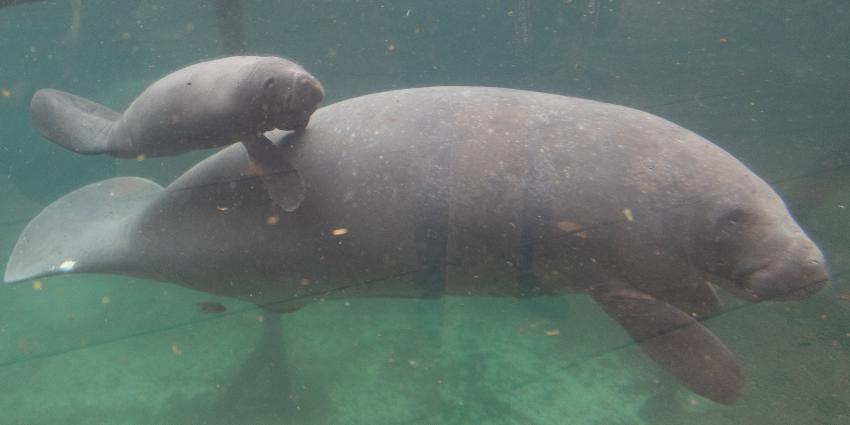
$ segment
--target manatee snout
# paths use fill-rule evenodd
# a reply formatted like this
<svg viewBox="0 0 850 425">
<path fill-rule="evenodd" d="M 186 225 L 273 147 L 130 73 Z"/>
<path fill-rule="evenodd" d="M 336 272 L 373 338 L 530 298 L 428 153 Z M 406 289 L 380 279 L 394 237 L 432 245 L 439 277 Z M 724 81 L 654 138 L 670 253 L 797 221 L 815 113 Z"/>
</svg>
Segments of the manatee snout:
<svg viewBox="0 0 850 425">
<path fill-rule="evenodd" d="M 304 72 L 300 72 L 295 75 L 294 91 L 295 95 L 292 100 L 303 103 L 301 104 L 306 107 L 311 106 L 314 108 L 324 99 L 324 91 L 320 81 L 308 73 Z"/>
<path fill-rule="evenodd" d="M 240 109 L 245 120 L 251 126 L 250 131 L 266 131 L 276 128 L 282 130 L 300 130 L 306 127 L 312 114 L 318 109 L 319 103 L 324 99 L 324 90 L 319 80 L 295 63 L 280 59 L 280 62 L 262 64 L 253 72 L 247 73 L 239 90 L 247 106 Z"/>
<path fill-rule="evenodd" d="M 829 278 L 826 263 L 822 253 L 816 245 L 807 238 L 803 237 L 798 239 L 786 250 L 777 253 L 763 266 L 754 270 L 742 278 L 741 283 L 752 300 L 799 300 L 814 294 L 826 286 Z"/>
<path fill-rule="evenodd" d="M 303 129 L 308 123 L 310 117 L 324 97 L 324 91 L 320 82 L 314 77 L 308 73 L 304 72 L 296 72 L 293 77 L 292 88 L 292 92 L 288 99 L 288 109 L 292 113 L 287 117 L 289 118 L 284 125 L 290 129 Z"/>
</svg>

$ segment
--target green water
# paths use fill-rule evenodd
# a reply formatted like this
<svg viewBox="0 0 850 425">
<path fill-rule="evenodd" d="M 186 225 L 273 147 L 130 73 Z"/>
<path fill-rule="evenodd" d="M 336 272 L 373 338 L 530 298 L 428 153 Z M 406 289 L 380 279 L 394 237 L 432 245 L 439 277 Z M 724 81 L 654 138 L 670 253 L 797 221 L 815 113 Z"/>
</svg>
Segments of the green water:
<svg viewBox="0 0 850 425">
<path fill-rule="evenodd" d="M 586 295 L 533 299 L 448 298 L 433 300 L 336 300 L 313 304 L 282 318 L 280 328 L 258 307 L 162 283 L 114 276 L 73 275 L 0 286 L 0 423 L 19 424 L 683 424 L 850 424 L 850 308 L 846 272 L 850 267 L 850 6 L 845 0 L 748 1 L 708 0 L 651 1 L 609 0 L 327 1 L 253 1 L 243 4 L 244 52 L 283 55 L 302 64 L 323 82 L 329 103 L 358 95 L 403 87 L 458 84 L 504 86 L 586 97 L 639 108 L 669 119 L 704 136 L 731 152 L 782 192 L 803 227 L 824 250 L 834 277 L 832 286 L 802 303 L 730 304 L 726 311 L 704 322 L 733 350 L 748 375 L 744 396 L 733 406 L 720 406 L 690 393 L 651 361 Z M 182 66 L 226 54 L 214 1 L 81 1 L 79 33 L 71 35 L 72 8 L 68 1 L 57 0 L 0 8 L 0 261 L 4 264 L 25 224 L 47 204 L 81 185 L 118 175 L 144 176 L 165 185 L 210 152 L 137 162 L 75 155 L 39 137 L 29 126 L 28 105 L 32 92 L 43 87 L 59 88 L 122 110 L 149 83 Z M 223 314 L 198 311 L 197 302 L 218 301 L 228 308 Z"/>
</svg>

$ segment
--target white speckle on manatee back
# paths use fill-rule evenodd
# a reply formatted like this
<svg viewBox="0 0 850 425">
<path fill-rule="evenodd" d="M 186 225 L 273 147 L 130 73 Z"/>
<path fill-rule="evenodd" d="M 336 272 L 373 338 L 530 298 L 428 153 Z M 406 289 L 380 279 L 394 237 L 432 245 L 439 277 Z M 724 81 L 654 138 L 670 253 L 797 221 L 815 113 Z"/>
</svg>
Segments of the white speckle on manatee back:
<svg viewBox="0 0 850 425">
<path fill-rule="evenodd" d="M 65 272 L 69 272 L 73 270 L 77 262 L 78 261 L 70 260 L 65 260 L 60 264 L 59 268 L 60 270 Z"/>
</svg>

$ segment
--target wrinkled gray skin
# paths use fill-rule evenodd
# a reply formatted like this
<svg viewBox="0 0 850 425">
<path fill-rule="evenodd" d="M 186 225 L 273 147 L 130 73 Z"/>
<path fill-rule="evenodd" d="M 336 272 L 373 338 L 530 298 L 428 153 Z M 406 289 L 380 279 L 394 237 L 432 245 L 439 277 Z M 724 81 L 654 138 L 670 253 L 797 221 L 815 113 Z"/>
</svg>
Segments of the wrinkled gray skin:
<svg viewBox="0 0 850 425">
<path fill-rule="evenodd" d="M 199 149 L 218 147 L 255 138 L 257 134 L 273 129 L 296 130 L 304 128 L 324 95 L 321 84 L 298 64 L 279 57 L 232 56 L 191 65 L 169 74 L 146 88 L 121 114 L 86 99 L 53 89 L 42 89 L 34 94 L 31 104 L 33 127 L 46 138 L 76 152 L 84 154 L 106 154 L 117 157 L 164 156 Z"/>
<path fill-rule="evenodd" d="M 301 177 L 285 159 L 280 157 L 263 133 L 270 130 L 303 130 L 324 95 L 321 84 L 298 64 L 279 57 L 233 56 L 187 66 L 160 79 L 144 90 L 122 114 L 79 96 L 51 89 L 43 89 L 36 92 L 31 101 L 32 126 L 44 137 L 73 151 L 84 154 L 106 154 L 117 157 L 154 157 L 223 146 L 241 141 L 251 158 L 257 175 L 285 175 L 289 178 L 263 179 L 264 186 L 275 203 L 287 212 L 297 209 L 303 199 L 304 185 Z"/>
<path fill-rule="evenodd" d="M 822 253 L 796 224 L 775 192 L 736 159 L 696 134 L 652 115 L 624 107 L 575 98 L 497 88 L 435 87 L 379 93 L 348 100 L 317 110 L 307 131 L 273 137 L 283 155 L 299 170 L 307 184 L 305 200 L 294 213 L 284 213 L 274 205 L 251 172 L 245 148 L 235 144 L 201 162 L 163 190 L 140 178 L 118 178 L 88 186 L 57 201 L 31 223 L 19 240 L 6 271 L 7 282 L 70 271 L 131 274 L 180 283 L 202 291 L 243 299 L 280 310 L 295 309 L 317 297 L 385 296 L 413 297 L 443 295 L 516 296 L 568 292 L 589 293 L 641 346 L 647 354 L 695 392 L 721 403 L 734 403 L 745 385 L 742 371 L 725 345 L 696 319 L 719 309 L 714 284 L 750 301 L 803 298 L 826 285 L 827 273 Z M 69 228 L 67 222 L 90 222 Z"/>
</svg>

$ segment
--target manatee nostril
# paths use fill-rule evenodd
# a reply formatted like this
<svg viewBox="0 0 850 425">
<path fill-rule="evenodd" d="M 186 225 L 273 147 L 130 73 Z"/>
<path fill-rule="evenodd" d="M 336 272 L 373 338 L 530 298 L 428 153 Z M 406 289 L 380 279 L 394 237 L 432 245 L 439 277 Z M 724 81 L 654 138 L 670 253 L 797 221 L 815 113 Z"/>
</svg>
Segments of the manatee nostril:
<svg viewBox="0 0 850 425">
<path fill-rule="evenodd" d="M 273 87 L 275 84 L 275 80 L 273 77 L 267 79 L 264 84 L 264 88 L 268 89 Z"/>
<path fill-rule="evenodd" d="M 298 85 L 303 92 L 303 96 L 309 96 L 309 98 L 317 103 L 322 100 L 324 93 L 321 84 L 315 78 L 308 74 L 303 74 L 298 77 L 297 82 Z"/>
</svg>

